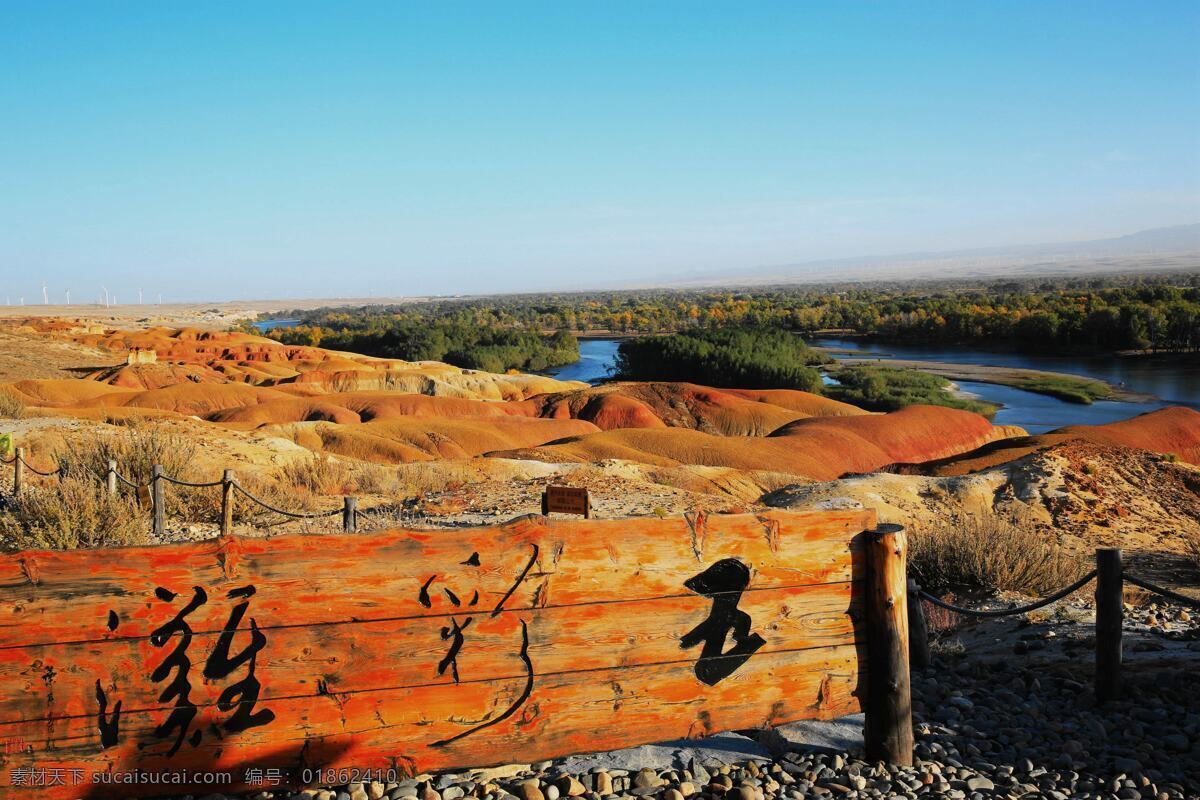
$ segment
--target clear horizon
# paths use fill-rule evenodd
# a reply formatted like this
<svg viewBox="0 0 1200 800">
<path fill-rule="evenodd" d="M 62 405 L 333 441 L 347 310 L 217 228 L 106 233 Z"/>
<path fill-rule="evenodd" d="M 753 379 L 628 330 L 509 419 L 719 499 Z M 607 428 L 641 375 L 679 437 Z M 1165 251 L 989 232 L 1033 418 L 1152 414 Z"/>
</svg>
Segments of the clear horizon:
<svg viewBox="0 0 1200 800">
<path fill-rule="evenodd" d="M 10 1 L 0 26 L 0 96 L 7 118 L 0 130 L 0 297 L 40 304 L 45 281 L 55 302 L 93 303 L 102 292 L 174 302 L 254 297 L 352 297 L 515 292 L 739 270 L 824 259 L 1107 238 L 1200 220 L 1200 7 L 1193 3 L 809 5 L 777 3 L 448 4 L 428 7 L 367 3 L 338 8 L 313 3 L 57 5 Z"/>
</svg>

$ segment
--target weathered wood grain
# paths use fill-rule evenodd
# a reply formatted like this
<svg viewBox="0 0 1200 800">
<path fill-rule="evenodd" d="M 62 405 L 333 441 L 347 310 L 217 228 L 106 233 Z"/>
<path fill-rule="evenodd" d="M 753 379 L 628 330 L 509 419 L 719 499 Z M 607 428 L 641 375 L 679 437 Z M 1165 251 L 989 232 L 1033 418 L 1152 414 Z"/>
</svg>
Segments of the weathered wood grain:
<svg viewBox="0 0 1200 800">
<path fill-rule="evenodd" d="M 210 734 L 211 726 L 225 716 L 203 711 L 195 723 L 206 735 L 197 748 L 186 745 L 172 758 L 154 736 L 155 716 L 134 713 L 127 723 L 129 737 L 118 748 L 96 755 L 94 726 L 80 718 L 0 726 L 0 736 L 10 743 L 29 741 L 54 748 L 38 757 L 43 764 L 88 769 L 126 769 L 132 763 L 145 770 L 221 770 L 243 765 L 289 769 L 296 779 L 304 766 L 349 764 L 364 767 L 395 767 L 406 773 L 508 762 L 515 753 L 527 761 L 594 749 L 599 741 L 640 742 L 700 736 L 725 730 L 769 726 L 797 718 L 833 718 L 859 709 L 860 676 L 853 646 L 768 655 L 754 660 L 717 686 L 698 688 L 690 662 L 548 676 L 538 679 L 535 701 L 507 721 L 445 746 L 433 746 L 497 715 L 523 687 L 521 679 L 342 694 L 267 703 L 287 725 L 275 730 L 259 727 L 240 735 L 235 746 Z M 0 770 L 26 763 L 18 753 L 0 755 Z M 153 747 L 139 750 L 136 743 L 150 741 Z"/>
<path fill-rule="evenodd" d="M 319 696 L 318 682 L 331 691 L 347 692 L 453 682 L 452 675 L 438 676 L 437 665 L 448 647 L 439 632 L 454 618 L 469 622 L 470 637 L 457 663 L 461 680 L 476 681 L 517 676 L 525 672 L 514 647 L 522 611 L 505 611 L 497 618 L 470 611 L 464 614 L 262 629 L 268 643 L 258 660 L 256 673 L 263 686 L 260 698 Z M 542 674 L 675 662 L 686 656 L 679 638 L 705 616 L 711 601 L 694 594 L 675 597 L 545 608 L 537 615 L 537 625 L 530 628 L 529 654 Z M 164 708 L 156 699 L 162 688 L 144 679 L 145 665 L 158 663 L 166 653 L 145 637 L 19 647 L 0 651 L 0 685 L 22 690 L 0 696 L 0 722 L 29 715 L 29 695 L 42 696 L 38 717 L 91 716 L 95 713 L 94 683 L 99 679 L 109 694 L 123 698 L 125 710 Z M 759 653 L 775 652 L 783 642 L 792 650 L 853 644 L 855 625 L 862 623 L 862 583 L 846 583 L 746 591 L 740 605 L 768 641 Z M 200 654 L 211 651 L 219 633 L 195 633 L 191 649 Z M 243 644 L 250 635 L 243 631 L 234 640 Z M 163 607 L 162 622 L 172 616 L 170 607 Z M 351 647 L 337 647 L 339 641 L 351 642 Z"/>
<path fill-rule="evenodd" d="M 872 512 L 777 513 L 670 520 L 560 521 L 524 518 L 506 526 L 449 532 L 399 531 L 380 535 L 221 540 L 177 546 L 69 553 L 25 552 L 0 559 L 0 740 L 0 796 L 100 797 L 162 794 L 161 786 L 31 787 L 14 785 L 14 770 L 35 766 L 97 774 L 123 770 L 287 769 L 294 786 L 306 767 L 395 767 L 408 772 L 526 760 L 817 716 L 835 716 L 861 707 L 864 584 L 860 532 L 875 523 Z M 173 627 L 169 624 L 191 601 L 193 610 Z"/>
<path fill-rule="evenodd" d="M 191 544 L 106 550 L 103 558 L 79 552 L 31 551 L 0 557 L 0 648 L 46 642 L 96 640 L 109 609 L 118 599 L 136 598 L 144 603 L 120 618 L 121 635 L 148 635 L 153 629 L 153 591 L 160 586 L 182 593 L 197 584 L 213 591 L 245 584 L 251 577 L 258 590 L 254 611 L 261 627 L 294 623 L 298 613 L 327 621 L 422 615 L 417 597 L 421 582 L 432 575 L 478 580 L 453 587 L 478 586 L 484 600 L 497 603 L 538 544 L 538 559 L 525 585 L 525 595 L 506 607 L 575 603 L 680 594 L 679 571 L 728 557 L 738 557 L 754 570 L 756 588 L 840 582 L 862 577 L 860 560 L 847 557 L 858 546 L 850 536 L 873 525 L 873 511 L 804 512 L 765 512 L 759 515 L 707 515 L 697 519 L 599 520 L 582 523 L 526 516 L 500 528 L 382 533 L 369 536 L 294 536 L 269 539 L 230 537 Z M 466 570 L 462 562 L 477 551 L 482 566 Z M 412 572 L 399 570 L 397 565 L 413 565 Z"/>
</svg>

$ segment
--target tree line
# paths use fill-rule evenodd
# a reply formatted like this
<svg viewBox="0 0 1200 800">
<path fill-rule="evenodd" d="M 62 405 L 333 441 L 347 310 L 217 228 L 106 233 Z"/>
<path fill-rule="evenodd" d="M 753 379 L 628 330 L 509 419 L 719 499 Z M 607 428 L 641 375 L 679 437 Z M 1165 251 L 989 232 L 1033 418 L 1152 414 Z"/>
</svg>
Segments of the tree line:
<svg viewBox="0 0 1200 800">
<path fill-rule="evenodd" d="M 808 334 L 842 330 L 885 340 L 945 344 L 982 344 L 1017 347 L 1053 347 L 1075 351 L 1200 351 L 1200 275 L 1175 274 L 1155 276 L 1041 279 L 978 283 L 964 282 L 886 283 L 695 291 L 667 290 L 518 295 L 466 299 L 444 298 L 398 306 L 331 309 L 297 313 L 307 325 L 369 334 L 391 319 L 422 320 L 489 331 L 514 330 L 542 333 L 558 331 L 646 334 L 729 327 L 774 328 Z"/>
<path fill-rule="evenodd" d="M 347 313 L 340 310 L 305 314 L 299 326 L 275 328 L 263 334 L 284 344 L 316 346 L 373 356 L 411 361 L 441 361 L 465 368 L 501 373 L 511 370 L 538 372 L 577 361 L 579 357 L 578 340 L 566 330 L 548 334 L 520 329 L 473 325 L 451 320 L 430 319 L 420 315 L 397 313 Z"/>
</svg>

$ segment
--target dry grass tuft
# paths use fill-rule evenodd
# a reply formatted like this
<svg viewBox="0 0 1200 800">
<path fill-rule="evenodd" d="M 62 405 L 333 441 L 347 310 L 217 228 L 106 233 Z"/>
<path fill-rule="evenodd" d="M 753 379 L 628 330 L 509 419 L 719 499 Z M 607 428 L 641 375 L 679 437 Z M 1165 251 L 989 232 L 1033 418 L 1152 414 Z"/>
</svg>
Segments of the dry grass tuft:
<svg viewBox="0 0 1200 800">
<path fill-rule="evenodd" d="M 0 390 L 0 418 L 7 419 L 20 419 L 24 417 L 26 412 L 26 407 L 23 401 L 18 397 L 9 391 L 4 390 Z"/>
<path fill-rule="evenodd" d="M 161 464 L 165 473 L 172 477 L 190 481 L 211 480 L 213 476 L 199 476 L 193 465 L 197 452 L 197 443 L 185 436 L 171 432 L 154 422 L 125 428 L 113 436 L 95 436 L 72 442 L 57 453 L 58 461 L 65 471 L 103 476 L 107 473 L 109 460 L 115 460 L 120 473 L 136 483 L 143 484 L 150 481 L 153 465 Z"/>
<path fill-rule="evenodd" d="M 148 538 L 149 516 L 139 510 L 129 497 L 110 496 L 96 480 L 67 475 L 62 481 L 50 485 L 26 487 L 19 498 L 12 499 L 5 513 L 0 514 L 0 536 L 6 548 L 22 549 L 31 548 L 62 549 L 123 546 L 144 543 Z"/>
<path fill-rule="evenodd" d="M 1087 572 L 1086 561 L 1047 540 L 1032 524 L 1016 524 L 998 517 L 973 517 L 966 521 L 912 534 L 910 548 L 910 568 L 922 587 L 930 591 L 952 589 L 995 591 L 1013 591 L 1034 595 L 1045 595 L 1066 586 Z"/>
<path fill-rule="evenodd" d="M 309 493 L 321 495 L 335 495 L 350 494 L 354 492 L 356 483 L 352 470 L 342 461 L 333 459 L 323 454 L 313 454 L 312 456 L 294 461 L 282 467 L 278 471 L 280 482 Z"/>
</svg>

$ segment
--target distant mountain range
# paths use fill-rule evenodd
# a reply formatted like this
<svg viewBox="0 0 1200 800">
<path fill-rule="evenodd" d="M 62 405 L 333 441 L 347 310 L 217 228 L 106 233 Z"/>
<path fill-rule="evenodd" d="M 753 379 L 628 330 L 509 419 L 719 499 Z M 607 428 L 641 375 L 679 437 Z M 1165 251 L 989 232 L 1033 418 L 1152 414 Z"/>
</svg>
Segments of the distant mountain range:
<svg viewBox="0 0 1200 800">
<path fill-rule="evenodd" d="M 664 285 L 675 287 L 804 283 L 831 281 L 860 281 L 918 279 L 978 279 L 1144 271 L 1153 272 L 1200 269 L 1200 223 L 1145 230 L 1118 237 L 1086 241 L 1007 246 L 938 252 L 934 251 L 811 261 L 792 264 L 717 272 L 695 273 L 670 280 Z"/>
</svg>

